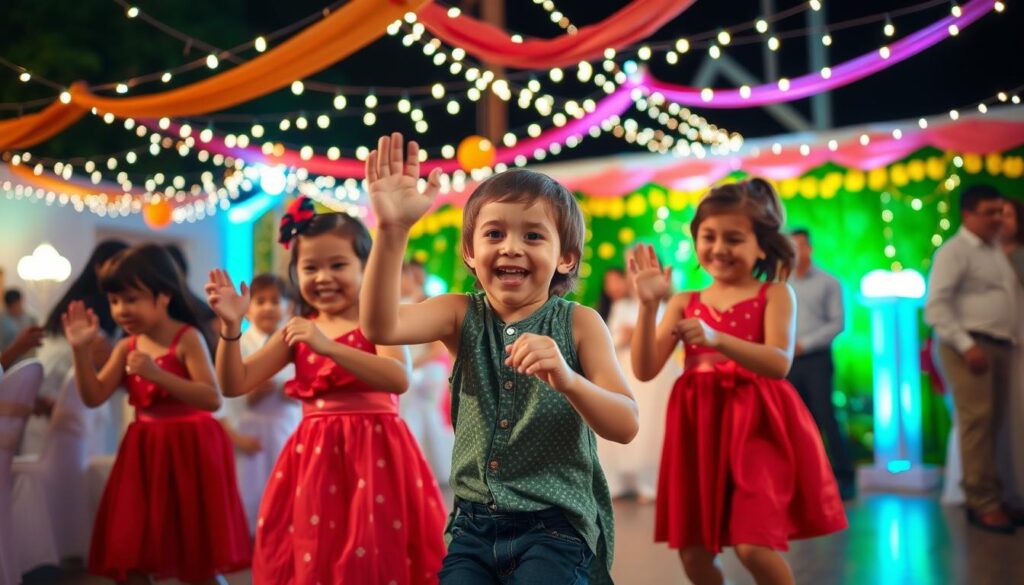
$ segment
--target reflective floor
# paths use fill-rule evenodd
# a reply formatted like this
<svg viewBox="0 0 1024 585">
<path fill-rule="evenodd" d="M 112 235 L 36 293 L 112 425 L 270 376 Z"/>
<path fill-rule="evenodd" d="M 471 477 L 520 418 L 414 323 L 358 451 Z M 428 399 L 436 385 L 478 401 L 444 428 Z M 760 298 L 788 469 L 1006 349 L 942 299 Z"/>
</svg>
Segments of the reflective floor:
<svg viewBox="0 0 1024 585">
<path fill-rule="evenodd" d="M 794 541 L 786 556 L 799 583 L 829 584 L 912 585 L 966 584 L 975 585 L 1003 585 L 1024 583 L 1024 528 L 1012 536 L 998 536 L 967 527 L 961 509 L 941 506 L 936 497 L 887 494 L 863 494 L 847 506 L 850 528 L 844 533 L 807 541 Z M 617 543 L 614 576 L 619 585 L 676 584 L 687 583 L 675 552 L 652 542 L 654 506 L 625 501 L 616 502 Z M 69 569 L 59 573 L 54 570 L 37 571 L 25 581 L 26 585 L 49 583 L 79 585 L 108 583 L 104 580 L 84 576 L 80 570 Z M 728 582 L 735 585 L 753 585 L 753 581 L 729 550 L 720 559 Z M 228 576 L 231 585 L 249 584 L 247 572 Z"/>
</svg>

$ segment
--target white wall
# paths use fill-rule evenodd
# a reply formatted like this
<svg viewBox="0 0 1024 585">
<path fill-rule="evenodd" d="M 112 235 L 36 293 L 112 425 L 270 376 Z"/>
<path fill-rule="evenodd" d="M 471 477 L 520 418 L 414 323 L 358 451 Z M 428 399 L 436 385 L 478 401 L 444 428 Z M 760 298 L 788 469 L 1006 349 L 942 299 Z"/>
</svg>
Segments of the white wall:
<svg viewBox="0 0 1024 585">
<path fill-rule="evenodd" d="M 20 287 L 28 298 L 30 306 L 42 319 L 50 309 L 49 303 L 56 301 L 81 270 L 96 242 L 106 237 L 121 237 L 130 244 L 144 241 L 177 242 L 186 254 L 190 268 L 189 287 L 200 295 L 208 270 L 221 266 L 223 257 L 220 215 L 190 224 L 171 224 L 160 231 L 152 231 L 144 223 L 140 215 L 114 218 L 102 218 L 87 211 L 78 214 L 72 207 L 49 206 L 36 200 L 9 200 L 0 193 L 0 265 L 4 272 L 4 287 Z M 49 302 L 44 307 L 38 298 L 32 299 L 32 288 L 18 277 L 16 268 L 19 259 L 32 253 L 36 246 L 45 241 L 53 245 L 72 264 L 72 277 L 47 295 Z"/>
</svg>

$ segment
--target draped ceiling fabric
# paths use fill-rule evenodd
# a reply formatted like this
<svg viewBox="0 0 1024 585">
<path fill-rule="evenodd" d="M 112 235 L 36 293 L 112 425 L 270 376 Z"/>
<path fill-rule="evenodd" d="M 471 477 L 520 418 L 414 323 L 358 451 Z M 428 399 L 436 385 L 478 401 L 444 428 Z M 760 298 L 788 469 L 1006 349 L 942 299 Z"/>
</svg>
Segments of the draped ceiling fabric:
<svg viewBox="0 0 1024 585">
<path fill-rule="evenodd" d="M 380 37 L 390 23 L 403 17 L 406 12 L 419 10 L 428 0 L 352 0 L 335 12 L 269 51 L 245 63 L 219 74 L 186 86 L 160 93 L 128 97 L 107 97 L 94 94 L 81 82 L 70 87 L 71 104 L 56 101 L 39 113 L 0 122 L 0 150 L 28 148 L 53 136 L 77 121 L 91 108 L 123 118 L 154 118 L 197 115 L 225 109 L 260 97 L 320 71 L 351 54 Z"/>
<path fill-rule="evenodd" d="M 619 50 L 646 38 L 694 4 L 695 0 L 634 0 L 599 23 L 581 27 L 576 34 L 567 34 L 551 39 L 529 39 L 516 43 L 505 30 L 464 15 L 449 17 L 445 8 L 435 3 L 428 4 L 418 13 L 418 17 L 428 30 L 447 44 L 459 47 L 487 64 L 524 69 L 549 69 L 597 59 L 609 48 Z"/>
<path fill-rule="evenodd" d="M 449 17 L 446 10 L 427 0 L 352 0 L 337 11 L 268 52 L 223 73 L 183 87 L 160 93 L 128 97 L 107 97 L 93 94 L 84 83 L 77 82 L 69 88 L 70 104 L 57 100 L 40 112 L 0 122 L 0 150 L 28 148 L 53 136 L 77 121 L 91 108 L 123 118 L 153 118 L 191 116 L 221 110 L 260 97 L 322 70 L 379 38 L 390 24 L 410 11 L 420 11 L 420 18 L 439 38 L 489 62 L 528 69 L 547 68 L 597 58 L 607 47 L 620 48 L 649 35 L 690 6 L 696 0 L 635 0 L 602 22 L 583 28 L 575 35 L 516 43 L 503 31 L 464 16 Z M 645 76 L 640 85 L 680 104 L 716 108 L 750 107 L 795 100 L 850 83 L 910 57 L 948 37 L 950 24 L 963 29 L 992 9 L 992 0 L 971 0 L 965 4 L 960 18 L 951 15 L 890 45 L 887 58 L 875 51 L 833 67 L 827 78 L 818 71 L 792 80 L 786 90 L 773 83 L 751 88 L 745 98 L 740 89 L 715 89 L 707 100 L 701 94 L 704 89 L 669 84 Z"/>
<path fill-rule="evenodd" d="M 675 85 L 651 79 L 645 84 L 649 89 L 661 93 L 666 99 L 683 105 L 707 108 L 746 108 L 798 100 L 853 83 L 916 55 L 950 36 L 949 27 L 955 24 L 960 31 L 978 20 L 992 9 L 992 0 L 971 0 L 962 7 L 961 17 L 950 15 L 887 46 L 889 56 L 884 56 L 878 51 L 873 51 L 837 65 L 831 66 L 827 77 L 816 71 L 790 80 L 787 89 L 780 88 L 777 82 L 768 83 L 750 88 L 745 98 L 740 89 L 712 89 L 711 99 L 705 99 L 702 95 L 706 88 Z"/>
</svg>

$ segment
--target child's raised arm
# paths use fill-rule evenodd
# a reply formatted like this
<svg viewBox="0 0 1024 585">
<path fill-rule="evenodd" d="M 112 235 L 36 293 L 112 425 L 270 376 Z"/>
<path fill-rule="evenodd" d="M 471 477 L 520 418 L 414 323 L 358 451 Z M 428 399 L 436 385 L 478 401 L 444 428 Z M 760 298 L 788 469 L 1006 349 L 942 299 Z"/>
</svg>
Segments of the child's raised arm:
<svg viewBox="0 0 1024 585">
<path fill-rule="evenodd" d="M 72 301 L 62 319 L 66 339 L 73 348 L 73 361 L 78 389 L 84 404 L 90 408 L 94 408 L 104 403 L 121 383 L 124 376 L 128 345 L 127 340 L 122 340 L 116 345 L 109 358 L 100 371 L 96 372 L 92 354 L 92 345 L 99 333 L 99 321 L 91 309 L 87 309 L 82 301 Z"/>
<path fill-rule="evenodd" d="M 216 375 L 222 392 L 229 397 L 242 395 L 252 391 L 287 365 L 290 355 L 288 347 L 284 342 L 282 332 L 278 331 L 255 353 L 243 360 L 238 340 L 241 333 L 241 323 L 249 304 L 249 290 L 243 281 L 240 295 L 226 271 L 218 269 L 210 272 L 205 289 L 210 306 L 221 320 L 221 338 L 216 351 Z"/>
<path fill-rule="evenodd" d="M 451 350 L 457 343 L 459 316 L 463 314 L 468 303 L 462 295 L 441 295 L 415 305 L 400 306 L 401 266 L 408 242 L 409 230 L 430 208 L 439 190 L 439 173 L 436 169 L 429 174 L 425 190 L 421 193 L 418 187 L 420 168 L 418 144 L 411 140 L 405 153 L 401 133 L 380 137 L 377 150 L 372 151 L 366 160 L 366 174 L 370 199 L 378 222 L 378 230 L 365 271 L 360 298 L 360 327 L 369 340 L 377 344 L 390 345 L 416 344 L 442 340 Z"/>
<path fill-rule="evenodd" d="M 156 384 L 182 402 L 204 410 L 215 411 L 221 406 L 221 399 L 214 376 L 213 369 L 205 343 L 197 329 L 191 327 L 181 338 L 177 347 L 178 356 L 191 377 L 187 379 L 158 367 L 152 357 L 137 350 L 128 353 L 126 364 L 129 373 L 138 375 Z"/>
<path fill-rule="evenodd" d="M 656 377 L 680 340 L 673 334 L 673 328 L 679 319 L 689 297 L 686 293 L 674 295 L 669 301 L 660 324 L 656 324 L 658 310 L 661 302 L 671 289 L 671 267 L 662 270 L 652 246 L 639 245 L 634 249 L 628 263 L 629 274 L 634 284 L 640 305 L 640 309 L 631 344 L 631 361 L 635 376 L 642 381 L 648 381 Z"/>
</svg>

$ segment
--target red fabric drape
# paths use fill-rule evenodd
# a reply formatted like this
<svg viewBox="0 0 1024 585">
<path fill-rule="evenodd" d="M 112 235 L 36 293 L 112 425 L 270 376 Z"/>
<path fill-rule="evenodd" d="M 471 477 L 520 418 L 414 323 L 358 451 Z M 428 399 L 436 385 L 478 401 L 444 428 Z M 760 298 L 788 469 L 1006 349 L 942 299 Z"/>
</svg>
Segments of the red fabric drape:
<svg viewBox="0 0 1024 585">
<path fill-rule="evenodd" d="M 532 39 L 519 43 L 514 42 L 506 31 L 464 15 L 453 18 L 448 16 L 447 9 L 435 3 L 428 4 L 419 13 L 419 19 L 430 32 L 448 44 L 463 48 L 466 52 L 489 64 L 525 69 L 544 69 L 559 67 L 599 58 L 607 48 L 620 49 L 647 37 L 691 6 L 696 0 L 635 0 L 599 23 L 583 27 L 574 35 L 567 34 L 551 39 Z"/>
</svg>

